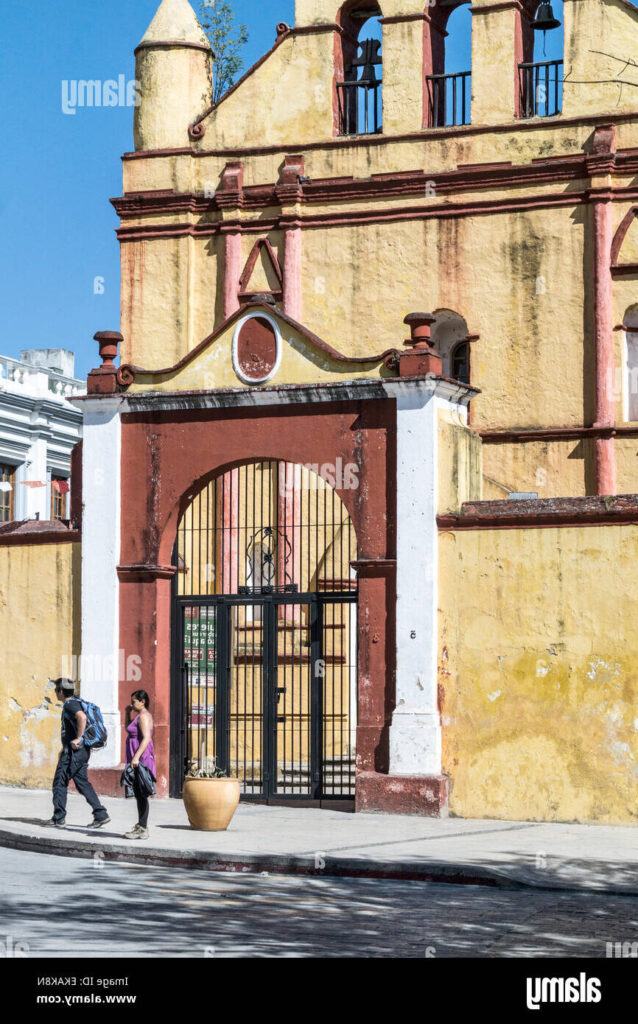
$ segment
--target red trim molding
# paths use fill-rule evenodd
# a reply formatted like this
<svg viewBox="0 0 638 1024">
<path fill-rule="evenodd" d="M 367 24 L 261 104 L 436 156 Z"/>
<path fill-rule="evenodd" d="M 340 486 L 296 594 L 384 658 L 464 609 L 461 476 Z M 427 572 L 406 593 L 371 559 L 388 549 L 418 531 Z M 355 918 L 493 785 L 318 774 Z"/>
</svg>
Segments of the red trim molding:
<svg viewBox="0 0 638 1024">
<path fill-rule="evenodd" d="M 556 498 L 516 501 L 486 501 L 463 504 L 461 514 L 438 516 L 437 521 L 439 529 L 444 532 L 479 529 L 527 529 L 627 524 L 638 525 L 638 494 L 614 496 L 592 496 L 572 498 Z"/>
<path fill-rule="evenodd" d="M 437 204 L 425 207 L 417 206 L 411 208 L 375 209 L 355 211 L 338 211 L 299 218 L 299 226 L 305 229 L 361 225 L 472 216 L 486 214 L 510 213 L 533 209 L 544 209 L 558 207 L 576 207 L 590 202 L 588 190 L 522 197 L 516 200 L 505 201 L 500 199 Z M 151 225 L 122 227 L 117 230 L 118 239 L 123 242 L 176 237 L 211 237 L 221 233 L 221 223 L 209 223 L 166 225 Z M 242 222 L 241 233 L 261 233 L 283 227 L 277 218 L 267 222 L 262 221 Z M 638 198 L 638 187 L 631 191 L 631 198 Z M 628 198 L 619 194 L 618 198 Z"/>
<path fill-rule="evenodd" d="M 38 530 L 26 530 L 22 526 L 19 532 L 0 534 L 0 546 L 30 546 L 64 543 L 81 542 L 82 536 L 80 530 L 71 530 L 67 528 L 55 529 L 52 522 L 40 521 L 38 525 L 45 528 Z"/>
<path fill-rule="evenodd" d="M 615 436 L 633 437 L 638 435 L 638 424 L 634 427 L 630 426 L 588 427 L 561 427 L 517 430 L 515 429 L 478 431 L 484 444 L 532 443 L 536 442 L 590 439 L 594 440 L 600 438 L 606 439 Z"/>
<path fill-rule="evenodd" d="M 513 9 L 525 14 L 525 9 L 519 0 L 497 0 L 497 2 L 487 3 L 479 5 L 471 5 L 469 8 L 473 16 L 477 14 L 489 13 Z"/>
<path fill-rule="evenodd" d="M 149 582 L 160 579 L 172 579 L 178 569 L 174 566 L 155 565 L 148 563 L 141 563 L 143 564 L 121 565 L 117 567 L 117 574 L 120 581 L 124 583 L 128 583 Z"/>
<path fill-rule="evenodd" d="M 431 20 L 429 15 L 424 12 L 419 13 L 415 13 L 383 17 L 377 20 L 383 25 L 404 23 L 416 21 L 427 21 Z"/>
<path fill-rule="evenodd" d="M 396 559 L 360 559 L 350 563 L 352 567 L 357 571 L 359 578 L 370 578 L 384 576 L 396 572 Z"/>
<path fill-rule="evenodd" d="M 466 190 L 501 188 L 510 186 L 554 184 L 588 178 L 585 155 L 580 154 L 531 160 L 527 165 L 512 165 L 511 161 L 460 165 L 455 170 L 434 174 L 418 169 L 398 172 L 373 174 L 370 178 L 341 177 L 317 179 L 299 186 L 295 200 L 308 204 L 366 199 L 375 200 L 424 194 L 426 183 L 434 183 L 438 194 L 448 194 Z M 199 215 L 221 207 L 225 197 L 219 191 L 213 199 L 192 193 L 174 193 L 170 189 L 130 193 L 110 200 L 120 218 L 184 212 Z M 280 205 L 281 191 L 278 183 L 244 186 L 237 200 L 240 209 L 260 209 Z M 623 173 L 638 173 L 638 149 L 627 151 L 620 163 Z"/>
<path fill-rule="evenodd" d="M 141 50 L 150 49 L 156 50 L 177 49 L 192 49 L 205 52 L 213 57 L 215 56 L 211 46 L 190 41 L 177 40 L 161 41 L 154 41 L 144 41 L 139 44 L 134 51 L 135 57 Z"/>
</svg>

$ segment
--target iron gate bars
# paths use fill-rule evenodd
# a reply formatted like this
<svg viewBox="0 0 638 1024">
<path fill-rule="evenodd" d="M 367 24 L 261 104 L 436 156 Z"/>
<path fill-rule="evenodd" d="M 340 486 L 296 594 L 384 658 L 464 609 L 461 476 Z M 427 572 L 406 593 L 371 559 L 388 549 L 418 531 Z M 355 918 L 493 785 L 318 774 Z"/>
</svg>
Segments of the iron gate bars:
<svg viewBox="0 0 638 1024">
<path fill-rule="evenodd" d="M 314 800 L 353 798 L 356 715 L 356 581 L 351 566 L 358 554 L 352 521 L 335 488 L 357 484 L 357 466 L 308 467 L 274 460 L 239 465 L 211 481 L 190 503 L 179 524 L 175 560 L 178 570 L 174 581 L 171 793 L 179 796 L 187 764 L 206 769 L 218 766 L 239 778 L 245 798 Z"/>
<path fill-rule="evenodd" d="M 519 80 L 521 117 L 528 118 L 546 116 L 553 116 L 560 113 L 562 108 L 562 76 L 563 60 L 556 60 L 543 62 L 519 64 Z"/>
<path fill-rule="evenodd" d="M 242 595 L 280 593 L 306 593 L 357 590 L 351 563 L 357 558 L 355 532 L 349 515 L 334 487 L 342 482 L 355 486 L 357 481 L 357 467 L 340 464 L 328 467 L 306 467 L 286 462 L 272 460 L 239 466 L 214 479 L 194 498 L 184 514 L 178 528 L 177 549 L 177 592 L 179 596 Z"/>
<path fill-rule="evenodd" d="M 208 770 L 218 767 L 239 780 L 243 795 L 248 799 L 312 801 L 350 799 L 354 796 L 356 708 L 356 600 L 353 594 L 338 595 L 265 596 L 249 599 L 223 597 L 196 602 L 178 598 L 178 641 L 175 655 L 180 685 L 176 703 L 184 710 L 176 767 L 183 778 L 185 766 Z M 182 786 L 174 786 L 176 796 Z"/>
</svg>

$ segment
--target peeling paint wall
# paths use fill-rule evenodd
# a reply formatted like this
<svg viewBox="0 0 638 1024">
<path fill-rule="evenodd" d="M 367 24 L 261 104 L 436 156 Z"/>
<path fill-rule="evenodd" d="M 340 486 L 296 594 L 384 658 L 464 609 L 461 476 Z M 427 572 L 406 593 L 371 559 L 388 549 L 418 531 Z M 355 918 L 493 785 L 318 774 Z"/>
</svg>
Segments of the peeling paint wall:
<svg viewBox="0 0 638 1024">
<path fill-rule="evenodd" d="M 638 611 L 638 526 L 594 526 L 582 528 L 474 530 L 440 534 L 440 616 L 439 687 L 443 729 L 443 771 L 451 777 L 450 810 L 459 816 L 609 823 L 638 822 L 638 644 L 635 627 Z"/>
<path fill-rule="evenodd" d="M 50 680 L 63 675 L 67 659 L 79 654 L 80 621 L 80 544 L 61 544 L 0 546 L 0 648 L 3 653 L 0 687 L 0 783 L 36 788 L 50 786 L 59 749 L 60 711 Z"/>
</svg>

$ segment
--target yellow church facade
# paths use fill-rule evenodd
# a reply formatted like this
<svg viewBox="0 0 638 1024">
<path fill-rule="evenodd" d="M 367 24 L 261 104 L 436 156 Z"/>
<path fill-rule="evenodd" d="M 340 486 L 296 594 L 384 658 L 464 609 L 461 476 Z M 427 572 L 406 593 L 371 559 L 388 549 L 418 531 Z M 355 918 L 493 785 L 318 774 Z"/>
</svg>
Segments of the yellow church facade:
<svg viewBox="0 0 638 1024">
<path fill-rule="evenodd" d="M 294 26 L 277 25 L 271 48 L 215 106 L 211 102 L 215 58 L 188 0 L 164 0 L 136 53 L 141 102 L 135 113 L 135 150 L 123 156 L 123 194 L 113 202 L 120 219 L 122 332 L 97 334 L 103 360 L 75 405 L 84 410 L 81 633 L 62 642 L 108 667 L 82 683 L 82 693 L 102 706 L 110 745 L 95 758 L 97 783 L 116 794 L 129 683 L 120 669 L 136 656 L 155 710 L 160 793 L 178 796 L 187 764 L 219 766 L 240 778 L 245 798 L 394 812 L 517 819 L 631 823 L 638 796 L 638 648 L 632 630 L 638 596 L 634 564 L 638 548 L 638 106 L 635 87 L 619 82 L 638 35 L 638 9 L 627 0 L 564 0 L 564 60 L 534 62 L 535 1 L 503 0 L 472 4 L 471 69 L 446 74 L 446 24 L 459 4 L 424 5 L 413 0 L 297 0 Z M 382 26 L 380 42 L 364 35 L 371 18 Z"/>
</svg>

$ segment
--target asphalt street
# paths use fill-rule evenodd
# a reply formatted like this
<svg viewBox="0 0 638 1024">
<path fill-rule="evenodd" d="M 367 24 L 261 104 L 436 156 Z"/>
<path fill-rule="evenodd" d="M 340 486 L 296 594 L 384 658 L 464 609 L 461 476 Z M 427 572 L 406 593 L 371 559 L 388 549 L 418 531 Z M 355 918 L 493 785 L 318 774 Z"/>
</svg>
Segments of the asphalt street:
<svg viewBox="0 0 638 1024">
<path fill-rule="evenodd" d="M 605 957 L 607 943 L 638 940 L 638 897 L 499 890 L 487 887 L 379 880 L 218 873 L 195 869 L 174 869 L 107 863 L 99 858 L 84 860 L 0 849 L 0 955 L 44 957 L 288 957 L 394 957 L 405 958 L 566 956 Z"/>
</svg>

